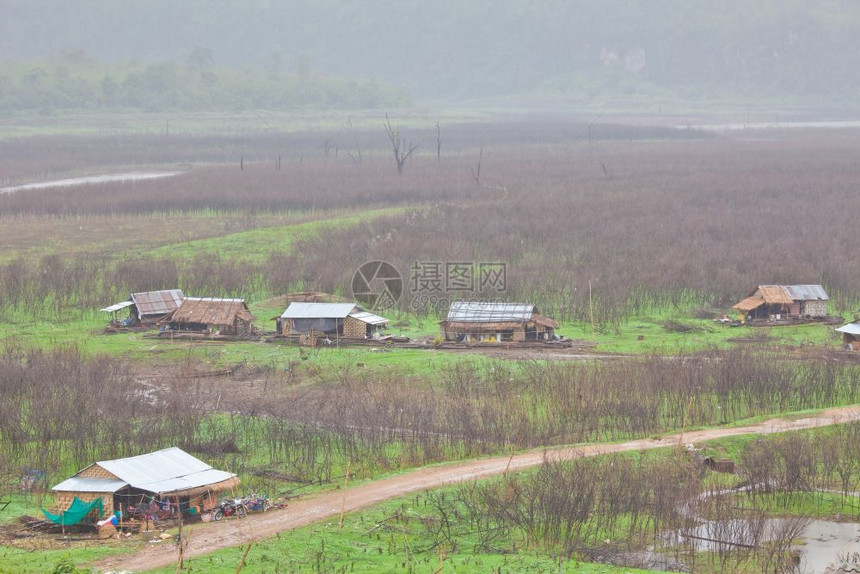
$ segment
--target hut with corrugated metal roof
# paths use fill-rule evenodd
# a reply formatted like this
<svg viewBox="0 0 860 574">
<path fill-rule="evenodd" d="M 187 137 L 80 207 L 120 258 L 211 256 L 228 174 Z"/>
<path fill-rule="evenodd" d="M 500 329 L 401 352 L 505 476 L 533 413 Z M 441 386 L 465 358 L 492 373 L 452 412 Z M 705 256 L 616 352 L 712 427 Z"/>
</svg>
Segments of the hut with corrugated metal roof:
<svg viewBox="0 0 860 574">
<path fill-rule="evenodd" d="M 136 325 L 154 324 L 179 307 L 184 298 L 183 292 L 178 289 L 131 293 L 129 299 L 99 310 L 115 315 L 124 309 L 129 309 L 128 318 L 122 321 L 122 326 L 130 327 Z"/>
<path fill-rule="evenodd" d="M 86 503 L 101 498 L 104 514 L 110 514 L 115 510 L 127 511 L 129 507 L 163 500 L 175 505 L 176 510 L 194 507 L 204 511 L 210 510 L 216 506 L 219 492 L 234 490 L 240 482 L 235 474 L 217 469 L 176 447 L 172 447 L 147 454 L 126 458 L 95 462 L 52 488 L 56 510 L 62 511 L 70 507 L 76 497 Z"/>
<path fill-rule="evenodd" d="M 302 335 L 315 334 L 319 336 L 340 337 L 362 339 L 375 338 L 390 320 L 370 312 L 355 303 L 292 302 L 286 309 L 280 317 L 276 318 L 277 333 L 283 335 Z"/>
<path fill-rule="evenodd" d="M 860 321 L 854 321 L 835 329 L 836 332 L 842 333 L 842 338 L 843 348 L 847 350 L 860 350 Z"/>
<path fill-rule="evenodd" d="M 440 323 L 443 338 L 448 341 L 467 342 L 514 342 L 545 341 L 553 339 L 558 325 L 553 319 L 541 315 L 536 305 L 522 303 L 456 301 L 451 304 L 445 321 Z"/>
<path fill-rule="evenodd" d="M 252 322 L 256 319 L 250 312 L 244 300 L 239 298 L 214 298 L 186 297 L 178 308 L 163 319 L 161 323 L 167 325 L 171 330 L 186 331 L 235 336 L 251 334 L 253 330 Z"/>
<path fill-rule="evenodd" d="M 827 315 L 827 304 L 829 297 L 821 285 L 760 285 L 747 297 L 732 307 L 744 313 L 748 321 L 762 320 L 805 319 L 824 319 Z"/>
</svg>

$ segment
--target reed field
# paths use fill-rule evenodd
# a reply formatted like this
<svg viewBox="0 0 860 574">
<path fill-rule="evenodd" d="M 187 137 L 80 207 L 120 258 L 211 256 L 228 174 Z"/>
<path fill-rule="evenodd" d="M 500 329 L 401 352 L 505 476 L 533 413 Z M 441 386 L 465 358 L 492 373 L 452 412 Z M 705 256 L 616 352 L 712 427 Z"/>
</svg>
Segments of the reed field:
<svg viewBox="0 0 860 574">
<path fill-rule="evenodd" d="M 336 488 L 346 475 L 361 482 L 432 464 L 555 446 L 645 438 L 860 403 L 860 362 L 839 349 L 839 334 L 825 323 L 764 329 L 724 327 L 712 321 L 761 284 L 822 284 L 830 296 L 827 314 L 851 320 L 860 300 L 860 258 L 852 250 L 853 214 L 860 212 L 856 187 L 860 139 L 855 130 L 783 130 L 723 133 L 558 119 L 451 122 L 389 120 L 414 153 L 398 171 L 380 114 L 378 126 L 368 121 L 298 131 L 276 128 L 241 131 L 8 136 L 0 138 L 0 185 L 10 186 L 75 177 L 143 171 L 174 172 L 159 178 L 0 192 L 0 495 L 12 492 L 19 514 L 51 504 L 49 492 L 20 492 L 21 468 L 44 468 L 52 485 L 96 460 L 135 455 L 174 445 L 239 474 L 246 487 L 285 497 Z M 348 529 L 378 534 L 368 547 L 393 571 L 426 571 L 441 551 L 457 556 L 457 571 L 565 568 L 592 562 L 644 566 L 630 557 L 659 541 L 660 532 L 690 527 L 683 501 L 700 500 L 695 514 L 730 520 L 748 502 L 747 519 L 810 513 L 807 497 L 839 498 L 837 507 L 857 519 L 857 453 L 840 447 L 856 443 L 857 425 L 786 438 L 749 441 L 728 454 L 741 469 L 729 487 L 745 482 L 750 490 L 721 494 L 726 484 L 704 480 L 687 453 L 549 463 L 532 472 L 430 492 L 377 509 L 384 528 L 351 516 Z M 351 300 L 351 277 L 362 262 L 390 261 L 408 283 L 414 262 L 502 262 L 508 273 L 504 291 L 476 290 L 469 297 L 533 302 L 586 350 L 574 359 L 527 353 L 452 353 L 434 348 L 442 308 L 416 307 L 410 291 L 389 311 L 393 331 L 427 343 L 419 349 L 307 349 L 257 341 L 193 342 L 148 338 L 142 333 L 104 334 L 108 317 L 97 310 L 139 291 L 180 288 L 189 296 L 246 298 L 262 331 L 271 332 L 285 293 L 316 290 Z M 284 558 L 279 547 L 318 536 L 305 530 L 261 545 L 250 571 L 370 571 L 367 555 L 327 532 L 328 550 L 313 539 L 301 557 Z M 698 571 L 791 571 L 790 530 L 771 541 L 755 539 L 756 552 L 672 548 L 673 556 Z M 92 550 L 82 545 L 68 554 L 75 565 L 89 564 Z M 420 540 L 404 552 L 403 537 Z M 19 550 L 7 540 L 0 552 Z"/>
</svg>

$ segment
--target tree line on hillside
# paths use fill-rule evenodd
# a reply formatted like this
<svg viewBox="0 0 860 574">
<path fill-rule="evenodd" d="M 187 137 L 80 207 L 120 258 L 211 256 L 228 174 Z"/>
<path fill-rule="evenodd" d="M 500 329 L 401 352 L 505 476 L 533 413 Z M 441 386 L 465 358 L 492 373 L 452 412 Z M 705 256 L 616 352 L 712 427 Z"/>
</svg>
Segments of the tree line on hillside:
<svg viewBox="0 0 860 574">
<path fill-rule="evenodd" d="M 82 48 L 98 57 L 155 62 L 186 54 L 199 45 L 212 50 L 219 65 L 235 68 L 252 67 L 262 69 L 295 64 L 327 74 L 375 77 L 404 88 L 417 97 L 465 97 L 525 93 L 570 93 L 589 98 L 607 93 L 643 93 L 658 97 L 767 96 L 813 96 L 850 101 L 858 87 L 860 64 L 857 35 L 860 10 L 852 0 L 811 3 L 795 0 L 731 1 L 721 2 L 658 0 L 557 1 L 479 0 L 465 3 L 454 0 L 405 4 L 394 0 L 380 0 L 373 3 L 247 0 L 214 4 L 205 0 L 157 0 L 134 4 L 95 0 L 59 4 L 48 0 L 8 0 L 0 11 L 0 53 L 17 60 L 48 57 L 70 48 Z"/>
<path fill-rule="evenodd" d="M 373 80 L 314 75 L 302 67 L 295 73 L 285 73 L 278 69 L 231 69 L 215 66 L 209 50 L 198 48 L 192 52 L 183 64 L 170 60 L 148 63 L 105 64 L 94 60 L 78 50 L 69 50 L 59 56 L 43 60 L 23 62 L 0 62 L 0 111 L 48 114 L 59 109 L 92 110 L 115 110 L 128 109 L 152 112 L 172 110 L 220 110 L 329 108 L 336 109 L 374 108 L 407 104 L 410 100 L 406 94 Z"/>
</svg>

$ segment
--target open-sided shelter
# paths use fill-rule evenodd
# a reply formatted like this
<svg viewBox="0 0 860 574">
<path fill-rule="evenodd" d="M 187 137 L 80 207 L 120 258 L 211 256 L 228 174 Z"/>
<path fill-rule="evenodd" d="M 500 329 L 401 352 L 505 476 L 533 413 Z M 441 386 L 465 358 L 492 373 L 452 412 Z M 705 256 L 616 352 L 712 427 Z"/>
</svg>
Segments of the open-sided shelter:
<svg viewBox="0 0 860 574">
<path fill-rule="evenodd" d="M 276 318 L 277 334 L 306 334 L 315 333 L 338 337 L 355 338 L 371 338 L 383 328 L 390 320 L 367 311 L 354 303 L 332 303 L 292 302 L 280 317 Z"/>
<path fill-rule="evenodd" d="M 217 469 L 176 447 L 171 447 L 151 453 L 132 457 L 95 462 L 52 488 L 55 495 L 55 506 L 61 511 L 71 507 L 75 498 L 87 504 L 99 499 L 105 514 L 157 500 L 165 500 L 183 510 L 190 506 L 209 511 L 217 505 L 218 493 L 235 489 L 239 482 L 235 474 Z"/>
<path fill-rule="evenodd" d="M 252 322 L 256 319 L 248 309 L 244 299 L 186 297 L 178 308 L 160 322 L 166 324 L 173 330 L 215 333 L 223 335 L 239 335 L 250 334 L 253 330 Z"/>
<path fill-rule="evenodd" d="M 99 311 L 115 314 L 124 309 L 129 308 L 129 317 L 123 321 L 124 325 L 129 326 L 139 324 L 153 324 L 178 308 L 184 299 L 183 291 L 177 289 L 146 292 L 132 293 L 128 300 L 118 303 L 102 309 Z"/>
<path fill-rule="evenodd" d="M 448 341 L 471 342 L 519 342 L 549 340 L 553 338 L 558 325 L 554 320 L 540 315 L 537 307 L 533 304 L 494 302 L 455 301 L 449 308 L 446 320 L 440 323 L 443 338 Z"/>
<path fill-rule="evenodd" d="M 821 285 L 761 285 L 747 297 L 732 307 L 745 314 L 747 320 L 776 319 L 776 320 L 805 318 L 812 319 L 822 319 L 826 317 L 828 296 L 824 289 Z"/>
</svg>

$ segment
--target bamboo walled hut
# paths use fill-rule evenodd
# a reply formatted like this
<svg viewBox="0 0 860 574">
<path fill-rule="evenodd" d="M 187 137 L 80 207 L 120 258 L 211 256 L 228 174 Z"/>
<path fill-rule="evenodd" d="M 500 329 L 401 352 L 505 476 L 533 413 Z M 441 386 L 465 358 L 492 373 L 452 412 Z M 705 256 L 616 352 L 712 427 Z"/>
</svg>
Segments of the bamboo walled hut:
<svg viewBox="0 0 860 574">
<path fill-rule="evenodd" d="M 732 307 L 745 314 L 746 321 L 766 320 L 807 319 L 824 319 L 827 315 L 827 302 L 829 298 L 822 285 L 761 285 L 746 298 Z"/>
<path fill-rule="evenodd" d="M 184 298 L 183 292 L 178 289 L 132 293 L 128 299 L 100 310 L 114 315 L 124 309 L 129 308 L 129 317 L 122 321 L 122 325 L 127 327 L 144 324 L 154 324 L 178 308 L 181 304 Z"/>
<path fill-rule="evenodd" d="M 442 335 L 446 341 L 469 342 L 512 342 L 545 341 L 554 339 L 558 325 L 554 320 L 540 315 L 536 306 L 532 304 L 511 303 L 475 302 L 458 301 L 451 303 L 446 320 L 440 323 Z"/>
<path fill-rule="evenodd" d="M 233 490 L 240 484 L 235 474 L 215 469 L 204 462 L 176 447 L 171 447 L 151 453 L 132 457 L 95 462 L 52 488 L 55 495 L 55 505 L 59 512 L 72 507 L 75 498 L 89 504 L 100 498 L 103 512 L 108 515 L 117 510 L 127 511 L 128 507 L 159 501 L 174 505 L 177 512 L 192 507 L 201 511 L 208 511 L 216 507 L 219 493 Z"/>
<path fill-rule="evenodd" d="M 225 335 L 247 335 L 253 332 L 252 322 L 256 319 L 249 311 L 244 299 L 214 298 L 186 297 L 178 308 L 166 317 L 162 319 L 161 324 L 167 325 L 171 330 L 182 331 L 187 331 Z"/>
<path fill-rule="evenodd" d="M 276 318 L 276 330 L 279 335 L 305 335 L 316 334 L 320 336 L 367 339 L 376 337 L 390 320 L 371 313 L 354 303 L 336 303 L 292 302 L 280 317 Z"/>
</svg>

